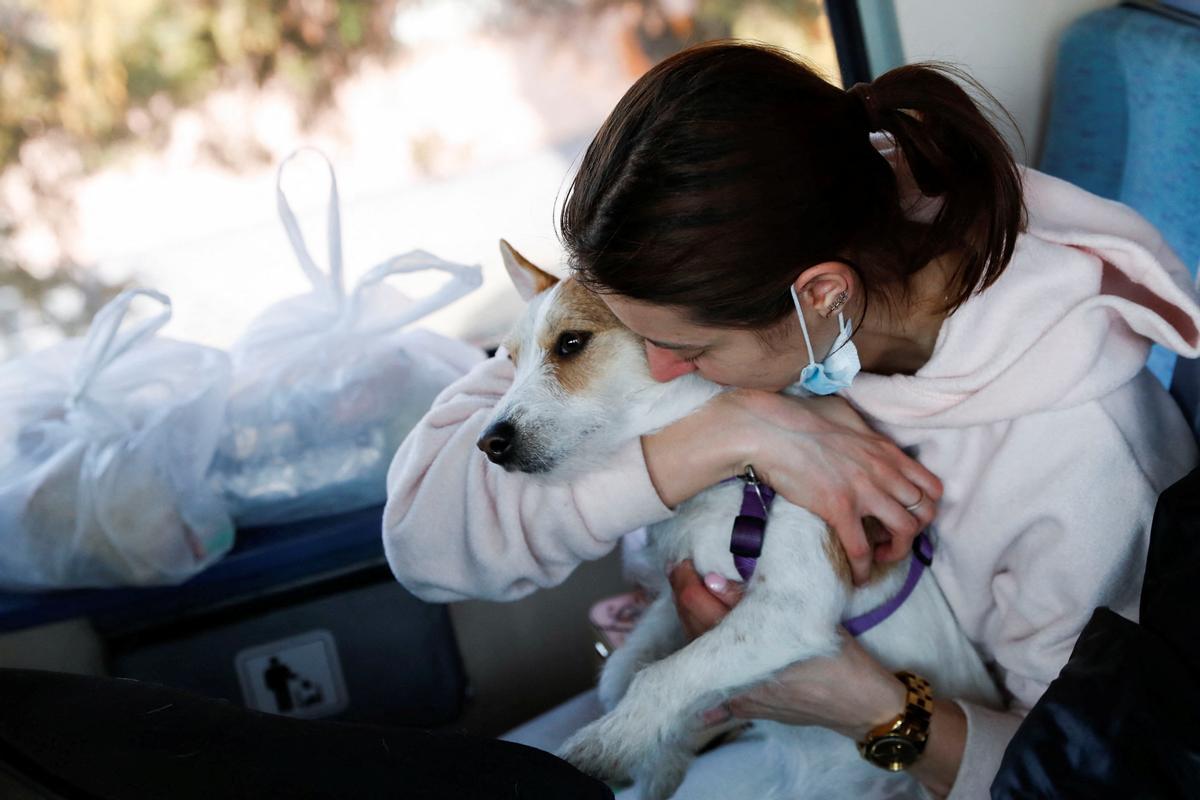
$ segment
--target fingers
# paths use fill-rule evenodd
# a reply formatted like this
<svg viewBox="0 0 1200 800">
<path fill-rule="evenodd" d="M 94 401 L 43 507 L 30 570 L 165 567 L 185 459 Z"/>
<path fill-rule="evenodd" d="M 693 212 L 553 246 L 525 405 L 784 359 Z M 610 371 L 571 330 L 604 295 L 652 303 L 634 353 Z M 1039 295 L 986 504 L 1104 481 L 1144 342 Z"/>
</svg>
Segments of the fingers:
<svg viewBox="0 0 1200 800">
<path fill-rule="evenodd" d="M 703 581 L 690 560 L 683 562 L 671 570 L 669 577 L 677 613 L 685 630 L 692 639 L 698 637 L 719 623 L 741 597 L 741 585 L 711 573 Z M 716 587 L 716 592 L 706 583 Z"/>
<path fill-rule="evenodd" d="M 831 521 L 832 526 L 846 555 L 850 565 L 853 581 L 856 586 L 862 586 L 869 577 L 872 561 L 872 551 L 861 520 L 857 513 L 840 514 L 838 521 Z"/>
<path fill-rule="evenodd" d="M 720 600 L 712 595 L 701 582 L 691 583 L 675 596 L 676 607 L 682 623 L 691 638 L 695 638 L 702 635 L 717 625 L 728 612 L 729 608 Z"/>
<path fill-rule="evenodd" d="M 881 472 L 888 474 L 887 482 L 894 497 L 906 506 L 915 504 L 921 496 L 929 498 L 935 506 L 943 495 L 943 484 L 937 476 L 889 440 L 879 436 L 879 442 L 883 448 Z"/>
<path fill-rule="evenodd" d="M 695 590 L 694 583 L 701 582 L 711 595 L 720 601 L 727 609 L 731 608 L 739 602 L 743 593 L 743 585 L 735 581 L 730 581 L 718 573 L 712 572 L 706 574 L 702 579 L 694 567 L 693 563 L 690 559 L 682 562 L 674 567 L 671 571 L 669 577 L 673 592 L 677 595 L 684 590 Z"/>
<path fill-rule="evenodd" d="M 917 461 L 897 449 L 901 457 L 897 465 L 903 477 L 916 486 L 922 493 L 936 504 L 943 497 L 943 485 L 939 478 Z"/>
<path fill-rule="evenodd" d="M 870 510 L 874 512 L 884 512 L 884 505 L 895 513 L 896 507 L 913 519 L 912 524 L 918 532 L 928 526 L 934 519 L 937 509 L 937 502 L 918 487 L 899 477 L 897 480 L 887 487 L 881 497 L 882 506 L 877 505 Z M 908 526 L 894 527 L 890 524 L 891 520 L 885 519 L 882 513 L 876 513 L 877 518 L 886 523 L 893 532 L 907 530 Z"/>
<path fill-rule="evenodd" d="M 753 700 L 749 693 L 732 698 L 725 705 L 731 717 L 735 717 L 741 719 L 752 719 L 756 718 L 760 710 L 761 706 Z"/>
<path fill-rule="evenodd" d="M 673 593 L 676 597 L 691 583 L 700 579 L 694 568 L 693 563 L 689 558 L 670 568 L 668 575 L 669 582 Z"/>
<path fill-rule="evenodd" d="M 729 699 L 725 704 L 733 718 L 744 719 L 770 719 L 777 716 L 775 706 L 783 699 L 786 704 L 787 690 L 780 691 L 778 682 L 769 682 L 754 686 L 744 692 Z"/>
<path fill-rule="evenodd" d="M 701 716 L 702 724 L 707 727 L 718 725 L 728 721 L 733 715 L 729 703 L 723 703 L 703 712 Z"/>
<path fill-rule="evenodd" d="M 932 520 L 936 509 L 935 503 L 923 495 L 912 507 L 906 507 L 892 495 L 880 493 L 869 506 L 872 514 L 881 522 L 891 535 L 891 541 L 876 549 L 876 556 L 883 561 L 892 561 L 903 557 L 910 551 L 912 542 L 921 531 L 925 529 Z M 915 487 L 910 487 L 908 492 L 916 492 Z"/>
<path fill-rule="evenodd" d="M 884 490 L 870 500 L 869 512 L 879 520 L 892 535 L 891 541 L 875 548 L 876 560 L 887 562 L 901 559 L 909 552 L 912 540 L 932 523 L 937 511 L 937 498 L 928 492 L 920 485 L 911 481 L 901 472 L 878 476 L 875 484 Z M 936 490 L 940 492 L 940 482 L 934 478 Z"/>
</svg>

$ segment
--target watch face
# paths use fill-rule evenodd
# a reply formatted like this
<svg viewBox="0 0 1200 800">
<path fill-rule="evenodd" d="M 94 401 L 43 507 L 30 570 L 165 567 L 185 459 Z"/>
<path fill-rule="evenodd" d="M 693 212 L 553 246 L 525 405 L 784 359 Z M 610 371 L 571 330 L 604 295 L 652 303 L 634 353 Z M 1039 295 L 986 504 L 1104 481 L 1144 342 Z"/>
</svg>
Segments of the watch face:
<svg viewBox="0 0 1200 800">
<path fill-rule="evenodd" d="M 868 760 L 877 765 L 891 771 L 899 771 L 909 766 L 916 761 L 920 753 L 914 743 L 906 737 L 885 735 L 871 742 L 865 754 Z"/>
</svg>

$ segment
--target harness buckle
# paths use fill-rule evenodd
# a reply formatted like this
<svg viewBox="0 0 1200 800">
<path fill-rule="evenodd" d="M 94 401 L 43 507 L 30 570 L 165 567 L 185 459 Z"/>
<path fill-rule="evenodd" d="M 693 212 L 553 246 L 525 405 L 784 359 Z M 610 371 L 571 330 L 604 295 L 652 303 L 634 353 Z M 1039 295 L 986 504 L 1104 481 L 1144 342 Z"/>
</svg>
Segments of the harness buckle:
<svg viewBox="0 0 1200 800">
<path fill-rule="evenodd" d="M 761 482 L 756 473 L 752 465 L 747 465 L 745 472 L 742 478 L 749 486 L 753 488 L 763 510 L 764 518 L 768 513 L 768 504 L 761 491 Z"/>
</svg>

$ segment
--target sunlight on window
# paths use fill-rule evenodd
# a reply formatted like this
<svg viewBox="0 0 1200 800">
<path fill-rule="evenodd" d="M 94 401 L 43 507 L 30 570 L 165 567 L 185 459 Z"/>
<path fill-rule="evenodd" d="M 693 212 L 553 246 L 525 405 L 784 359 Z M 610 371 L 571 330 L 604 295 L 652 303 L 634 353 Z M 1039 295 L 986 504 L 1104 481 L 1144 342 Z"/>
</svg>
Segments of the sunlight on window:
<svg viewBox="0 0 1200 800">
<path fill-rule="evenodd" d="M 503 273 L 496 243 L 502 236 L 547 267 L 561 258 L 554 231 L 554 211 L 583 147 L 627 87 L 656 61 L 694 42 L 730 36 L 768 41 L 802 54 L 832 80 L 838 80 L 836 54 L 820 0 L 477 0 L 309 1 L 274 3 L 263 0 L 8 0 L 0 15 L 0 358 L 35 349 L 82 330 L 98 306 L 125 286 L 148 286 L 173 296 L 176 311 L 168 335 L 224 347 L 270 302 L 307 290 L 274 213 L 274 167 L 295 147 L 312 144 L 332 157 L 342 194 L 347 280 L 388 255 L 420 247 L 453 261 L 484 264 L 484 289 L 429 319 L 430 327 L 480 343 L 495 342 L 519 306 Z M 322 253 L 325 180 L 317 171 L 293 187 L 296 208 L 315 253 Z"/>
</svg>

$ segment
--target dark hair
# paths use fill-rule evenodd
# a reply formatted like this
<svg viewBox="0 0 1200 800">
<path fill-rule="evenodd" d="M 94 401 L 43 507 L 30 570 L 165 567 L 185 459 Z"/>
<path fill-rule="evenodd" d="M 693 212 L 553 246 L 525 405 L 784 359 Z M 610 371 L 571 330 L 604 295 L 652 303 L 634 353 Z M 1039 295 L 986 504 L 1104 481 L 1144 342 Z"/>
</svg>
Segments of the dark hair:
<svg viewBox="0 0 1200 800">
<path fill-rule="evenodd" d="M 1009 261 L 1025 218 L 1019 173 L 1005 141 L 951 74 L 983 90 L 962 73 L 938 64 L 902 66 L 850 91 L 840 90 L 786 51 L 758 44 L 716 42 L 687 49 L 655 66 L 628 90 L 589 145 L 562 209 L 561 234 L 575 275 L 596 290 L 684 308 L 695 322 L 721 327 L 755 328 L 776 322 L 791 311 L 788 287 L 807 267 L 833 259 L 854 265 L 870 295 L 906 290 L 908 277 L 935 257 L 953 251 L 963 253 L 945 305 L 950 311 L 997 279 Z M 894 170 L 873 145 L 869 134 L 879 129 L 890 135 L 901 150 L 923 195 L 941 197 L 941 208 L 930 222 L 913 222 L 902 208 Z"/>
</svg>

